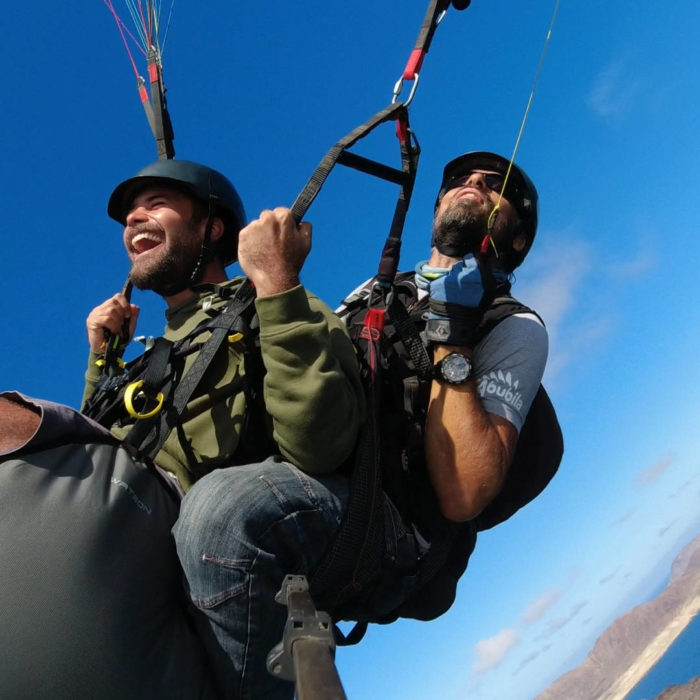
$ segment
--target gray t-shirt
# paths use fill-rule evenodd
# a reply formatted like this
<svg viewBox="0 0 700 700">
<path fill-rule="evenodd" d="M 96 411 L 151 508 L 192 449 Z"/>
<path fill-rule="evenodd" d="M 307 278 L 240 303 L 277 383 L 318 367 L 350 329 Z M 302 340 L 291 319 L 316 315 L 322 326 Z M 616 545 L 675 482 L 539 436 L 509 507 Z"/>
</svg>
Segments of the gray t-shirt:
<svg viewBox="0 0 700 700">
<path fill-rule="evenodd" d="M 546 363 L 548 351 L 548 334 L 540 319 L 533 313 L 519 313 L 502 320 L 474 349 L 473 357 L 475 378 L 485 411 L 502 417 L 512 423 L 519 433 L 540 385 Z M 346 302 L 358 295 L 364 298 L 369 292 L 370 280 L 357 287 L 347 298 Z M 428 290 L 418 288 L 416 297 L 421 300 L 428 296 Z M 345 302 L 335 311 L 342 316 L 346 307 Z"/>
<path fill-rule="evenodd" d="M 499 323 L 474 349 L 474 371 L 479 393 L 486 411 L 504 418 L 520 430 L 542 379 L 548 352 L 548 334 L 540 320 L 534 314 L 524 313 L 510 316 Z"/>
<path fill-rule="evenodd" d="M 498 415 L 512 423 L 519 433 L 542 380 L 548 353 L 548 334 L 540 319 L 533 313 L 518 313 L 504 319 L 475 346 L 473 356 L 474 374 L 484 408 L 489 413 Z M 417 297 L 422 300 L 429 292 L 419 288 Z"/>
</svg>

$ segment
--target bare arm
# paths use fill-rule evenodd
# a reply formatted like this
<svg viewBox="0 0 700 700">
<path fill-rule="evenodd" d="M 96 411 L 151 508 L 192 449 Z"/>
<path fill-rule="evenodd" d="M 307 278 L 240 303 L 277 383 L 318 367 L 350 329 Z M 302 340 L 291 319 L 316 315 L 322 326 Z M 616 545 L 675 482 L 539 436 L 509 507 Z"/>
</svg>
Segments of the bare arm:
<svg viewBox="0 0 700 700">
<path fill-rule="evenodd" d="M 37 431 L 41 420 L 39 412 L 35 407 L 24 404 L 20 404 L 0 396 L 0 453 L 16 449 L 27 443 Z"/>
<path fill-rule="evenodd" d="M 474 378 L 461 385 L 455 386 L 433 381 L 426 423 L 426 459 L 431 479 L 443 513 L 449 520 L 464 521 L 476 517 L 500 491 L 517 444 L 518 432 L 513 424 L 504 418 L 484 411 Z M 471 349 L 442 345 L 436 345 L 433 360 L 438 361 L 450 352 L 456 351 L 471 356 Z"/>
</svg>

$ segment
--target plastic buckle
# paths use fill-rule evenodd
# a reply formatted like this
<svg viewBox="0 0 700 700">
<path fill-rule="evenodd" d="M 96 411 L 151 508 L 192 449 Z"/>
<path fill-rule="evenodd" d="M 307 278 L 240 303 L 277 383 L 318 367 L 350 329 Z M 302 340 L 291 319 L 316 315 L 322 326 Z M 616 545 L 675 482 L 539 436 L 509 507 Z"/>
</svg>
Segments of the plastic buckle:
<svg viewBox="0 0 700 700">
<path fill-rule="evenodd" d="M 144 384 L 144 380 L 138 380 L 128 385 L 125 391 L 124 398 L 124 403 L 127 411 L 131 417 L 138 419 L 146 419 L 157 415 L 163 407 L 164 397 L 163 392 L 158 392 L 155 398 L 156 405 L 152 410 L 145 412 L 140 412 L 135 409 L 133 403 L 134 397 L 140 393 L 143 397 L 148 398 L 146 394 L 140 391 Z"/>
</svg>

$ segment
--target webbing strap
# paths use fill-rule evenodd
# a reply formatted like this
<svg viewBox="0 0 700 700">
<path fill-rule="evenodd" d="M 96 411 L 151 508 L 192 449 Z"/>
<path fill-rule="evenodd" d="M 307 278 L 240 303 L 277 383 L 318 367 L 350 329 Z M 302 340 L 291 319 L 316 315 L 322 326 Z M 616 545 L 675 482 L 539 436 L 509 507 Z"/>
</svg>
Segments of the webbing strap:
<svg viewBox="0 0 700 700">
<path fill-rule="evenodd" d="M 386 180 L 400 184 L 405 188 L 408 184 L 411 177 L 415 178 L 415 166 L 410 173 L 405 168 L 401 171 L 363 157 L 344 152 L 368 134 L 381 123 L 401 118 L 407 123 L 407 111 L 403 103 L 392 103 L 341 139 L 328 151 L 315 170 L 296 199 L 291 209 L 293 218 L 298 222 L 302 219 L 320 191 L 328 176 L 337 162 Z"/>
<path fill-rule="evenodd" d="M 403 78 L 407 80 L 414 80 L 416 72 L 420 71 L 423 60 L 428 51 L 436 29 L 439 23 L 438 19 L 440 14 L 448 8 L 450 4 L 450 0 L 431 0 L 422 25 L 414 48 L 410 56 L 407 64 L 404 70 Z"/>
<path fill-rule="evenodd" d="M 409 207 L 417 172 L 418 160 L 421 151 L 412 141 L 406 110 L 397 118 L 397 135 L 400 143 L 402 167 L 406 182 L 402 186 L 398 197 L 390 230 L 380 257 L 380 261 L 377 274 L 377 279 L 382 286 L 387 287 L 392 283 L 398 270 L 400 256 L 401 238 L 406 217 Z"/>
<path fill-rule="evenodd" d="M 162 382 L 167 370 L 173 344 L 164 338 L 160 337 L 155 340 L 154 345 L 149 354 L 149 360 L 143 378 L 143 391 L 151 399 L 155 393 L 161 390 Z"/>
<path fill-rule="evenodd" d="M 169 380 L 166 386 L 164 382 L 168 374 L 168 370 L 172 355 L 173 343 L 163 338 L 157 338 L 153 347 L 149 352 L 145 371 L 143 377 L 142 391 L 148 399 L 153 400 L 158 392 L 167 394 L 171 385 Z M 130 445 L 138 450 L 142 448 L 148 438 L 153 438 L 150 434 L 154 423 L 158 421 L 158 415 L 151 419 L 142 419 L 137 421 L 124 440 L 125 443 Z"/>
<path fill-rule="evenodd" d="M 381 484 L 381 469 L 379 445 L 379 402 L 377 394 L 381 390 L 379 376 L 382 370 L 380 360 L 380 342 L 385 320 L 385 311 L 380 309 L 368 309 L 364 320 L 361 341 L 366 347 L 369 375 L 367 385 L 367 419 L 361 428 L 356 450 L 355 465 L 350 476 L 350 500 L 342 521 L 331 546 L 314 570 L 310 582 L 312 593 L 332 609 L 337 609 L 359 592 L 365 592 L 367 586 L 380 570 L 384 547 L 383 494 Z"/>
<path fill-rule="evenodd" d="M 150 428 L 147 432 L 137 424 L 132 433 L 138 429 L 138 444 L 128 440 L 138 448 L 147 446 L 148 454 L 152 458 L 160 451 L 170 432 L 177 423 L 191 397 L 207 370 L 213 358 L 245 311 L 254 302 L 255 296 L 254 290 L 248 280 L 244 280 L 224 311 L 210 322 L 209 326 L 214 328 L 210 337 L 204 345 L 189 370 L 175 388 L 171 406 L 149 421 Z"/>
<path fill-rule="evenodd" d="M 159 159 L 172 159 L 175 155 L 173 143 L 174 136 L 172 123 L 168 112 L 161 70 L 158 61 L 158 54 L 154 47 L 148 51 L 148 72 L 150 85 L 152 106 L 150 112 L 146 110 L 147 115 L 157 147 Z"/>
<path fill-rule="evenodd" d="M 403 303 L 395 295 L 389 307 L 389 315 L 400 338 L 411 358 L 418 376 L 422 380 L 428 380 L 432 378 L 432 362 L 417 328 Z"/>
</svg>

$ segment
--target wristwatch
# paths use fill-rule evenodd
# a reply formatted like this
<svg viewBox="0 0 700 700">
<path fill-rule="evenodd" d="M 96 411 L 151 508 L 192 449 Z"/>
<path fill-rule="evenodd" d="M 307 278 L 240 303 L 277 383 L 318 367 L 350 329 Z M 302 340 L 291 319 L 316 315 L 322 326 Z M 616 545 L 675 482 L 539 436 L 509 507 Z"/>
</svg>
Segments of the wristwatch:
<svg viewBox="0 0 700 700">
<path fill-rule="evenodd" d="M 472 364 L 470 359 L 462 353 L 456 352 L 451 352 L 433 366 L 433 377 L 438 381 L 443 381 L 449 384 L 458 385 L 465 383 L 471 377 L 472 371 Z"/>
</svg>

